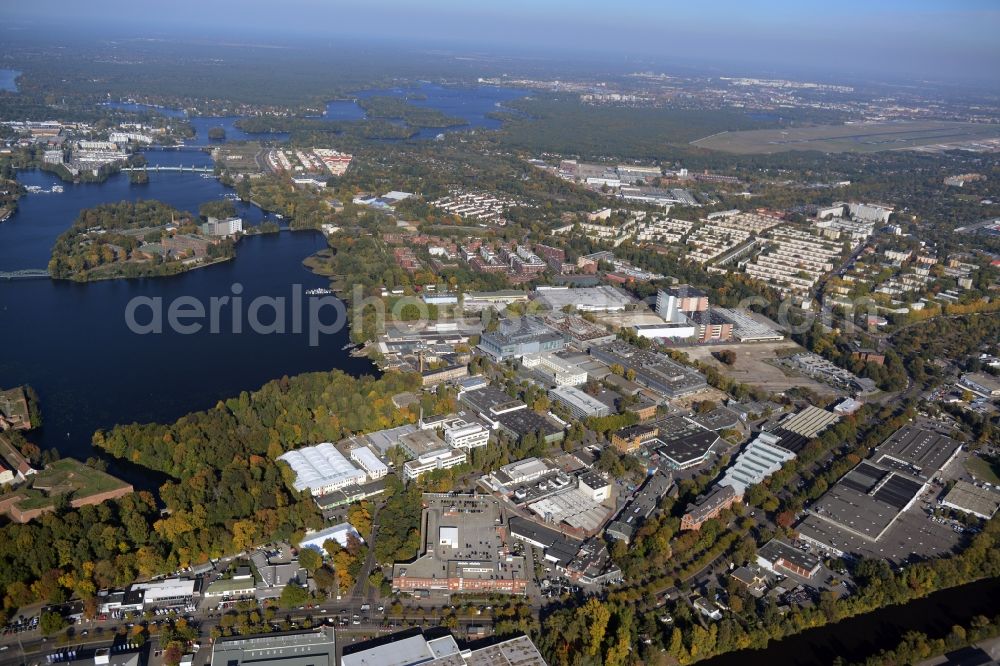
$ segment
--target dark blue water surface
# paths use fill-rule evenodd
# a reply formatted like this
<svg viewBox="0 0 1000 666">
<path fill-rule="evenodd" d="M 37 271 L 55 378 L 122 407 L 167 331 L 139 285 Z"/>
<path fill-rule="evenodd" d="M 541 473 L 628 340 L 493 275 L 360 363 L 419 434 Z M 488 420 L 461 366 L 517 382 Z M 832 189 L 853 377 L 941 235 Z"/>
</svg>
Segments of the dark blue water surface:
<svg viewBox="0 0 1000 666">
<path fill-rule="evenodd" d="M 421 128 L 416 138 L 433 138 L 444 132 L 467 130 L 472 128 L 499 129 L 502 123 L 498 120 L 488 117 L 487 114 L 504 111 L 503 103 L 521 98 L 528 94 L 525 90 L 484 85 L 470 86 L 446 86 L 429 83 L 423 83 L 417 86 L 370 89 L 356 94 L 358 98 L 385 96 L 405 98 L 413 106 L 432 108 L 449 116 L 464 119 L 467 124 L 448 128 Z"/>
<path fill-rule="evenodd" d="M 326 286 L 327 281 L 307 271 L 301 261 L 327 244 L 320 232 L 282 232 L 278 234 L 247 237 L 239 241 L 235 260 L 168 278 L 106 281 L 80 284 L 44 279 L 0 281 L 0 387 L 31 383 L 40 394 L 45 425 L 33 438 L 40 444 L 83 459 L 94 454 L 90 442 L 94 430 L 128 422 L 169 421 L 190 411 L 212 407 L 219 400 L 258 387 L 270 379 L 315 370 L 339 368 L 356 375 L 375 372 L 368 360 L 352 358 L 341 348 L 348 342 L 348 330 L 320 337 L 318 346 L 310 346 L 305 323 L 301 334 L 292 333 L 293 285 Z M 54 239 L 70 226 L 82 208 L 124 199 L 156 198 L 184 210 L 196 211 L 201 202 L 220 198 L 229 188 L 197 174 L 152 173 L 147 185 L 131 185 L 126 175 L 116 175 L 103 184 L 65 184 L 63 194 L 29 194 L 22 198 L 17 213 L 0 225 L 0 271 L 46 267 Z M 207 318 L 203 332 L 191 335 L 171 333 L 139 335 L 130 331 L 125 320 L 126 305 L 137 296 L 161 299 L 165 323 L 169 305 L 178 298 L 192 296 L 209 307 L 211 297 L 233 296 L 235 283 L 242 287 L 244 334 L 233 333 L 231 305 L 220 308 L 219 334 L 209 332 Z M 256 296 L 285 297 L 285 334 L 257 334 L 249 332 L 247 308 Z M 59 181 L 46 173 L 19 172 L 21 182 L 49 187 Z M 140 488 L 158 485 L 159 477 L 143 478 L 140 469 L 117 469 Z M 150 162 L 161 156 L 189 163 L 197 155 L 192 151 L 149 151 Z M 249 224 L 257 224 L 265 217 L 255 206 L 236 204 Z M 333 307 L 325 307 L 320 315 L 325 323 L 336 319 Z M 273 321 L 272 309 L 265 307 L 258 318 L 265 324 Z M 137 319 L 147 322 L 151 310 L 140 308 Z M 308 316 L 309 297 L 303 296 L 304 319 Z"/>
<path fill-rule="evenodd" d="M 201 145 L 218 144 L 228 141 L 249 141 L 253 140 L 280 141 L 287 141 L 288 133 L 271 132 L 259 133 L 246 133 L 235 126 L 235 122 L 241 118 L 237 116 L 189 116 L 183 109 L 179 109 L 128 102 L 108 102 L 103 105 L 118 110 L 141 112 L 153 112 L 167 117 L 187 119 L 195 130 L 195 137 L 186 143 Z M 208 131 L 214 127 L 222 127 L 226 134 L 225 139 L 208 139 Z"/>
<path fill-rule="evenodd" d="M 18 92 L 18 88 L 16 83 L 16 79 L 21 73 L 20 71 L 7 69 L 0 69 L 0 91 Z"/>
<path fill-rule="evenodd" d="M 414 138 L 431 139 L 442 133 L 478 128 L 499 129 L 501 122 L 487 115 L 504 109 L 502 103 L 524 97 L 528 92 L 524 90 L 483 85 L 471 86 L 448 86 L 426 83 L 415 86 L 371 89 L 352 94 L 356 98 L 383 96 L 405 98 L 413 105 L 435 109 L 449 116 L 464 119 L 464 124 L 446 128 L 421 128 Z M 193 142 L 202 145 L 214 143 L 207 138 L 209 128 L 220 126 L 226 130 L 226 141 L 268 140 L 273 141 L 284 141 L 289 138 L 287 133 L 266 133 L 250 134 L 236 128 L 234 124 L 240 117 L 205 116 L 188 118 L 197 133 Z M 327 102 L 323 115 L 315 117 L 330 121 L 357 121 L 365 119 L 366 113 L 353 99 L 340 99 Z M 126 102 L 109 102 L 105 105 L 120 110 L 143 112 L 152 111 L 169 117 L 186 118 L 188 114 L 183 110 Z"/>
</svg>

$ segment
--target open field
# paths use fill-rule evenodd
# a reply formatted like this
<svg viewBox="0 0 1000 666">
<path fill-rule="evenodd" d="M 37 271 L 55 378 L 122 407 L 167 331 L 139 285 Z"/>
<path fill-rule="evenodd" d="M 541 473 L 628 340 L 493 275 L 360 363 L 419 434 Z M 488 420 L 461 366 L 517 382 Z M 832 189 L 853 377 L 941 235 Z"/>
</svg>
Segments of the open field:
<svg viewBox="0 0 1000 666">
<path fill-rule="evenodd" d="M 910 149 L 928 146 L 942 146 L 1000 139 L 1000 126 L 996 125 L 939 121 L 900 121 L 896 122 L 832 125 L 779 129 L 769 129 L 723 132 L 692 141 L 692 145 L 713 150 L 741 154 L 765 154 L 781 152 L 814 150 L 833 153 L 848 152 L 873 152 Z"/>
<path fill-rule="evenodd" d="M 767 362 L 768 360 L 805 351 L 801 346 L 789 341 L 735 345 L 730 344 L 718 345 L 701 345 L 682 349 L 691 359 L 707 363 L 714 366 L 727 376 L 742 383 L 774 392 L 780 392 L 795 387 L 804 387 L 820 395 L 834 397 L 844 394 L 833 387 L 805 376 L 785 372 L 781 369 Z M 726 366 L 712 356 L 712 351 L 719 351 L 725 349 L 736 351 L 737 359 L 733 366 Z"/>
<path fill-rule="evenodd" d="M 978 456 L 970 455 L 965 462 L 965 467 L 978 481 L 983 482 L 990 483 L 996 486 L 1000 486 L 1000 476 L 997 475 L 1000 470 L 1000 463 L 982 458 Z"/>
</svg>

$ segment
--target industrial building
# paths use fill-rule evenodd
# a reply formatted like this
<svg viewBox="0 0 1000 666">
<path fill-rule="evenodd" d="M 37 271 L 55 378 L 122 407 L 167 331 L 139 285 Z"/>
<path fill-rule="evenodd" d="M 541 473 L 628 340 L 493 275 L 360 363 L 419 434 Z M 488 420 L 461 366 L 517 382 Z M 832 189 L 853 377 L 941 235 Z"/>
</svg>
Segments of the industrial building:
<svg viewBox="0 0 1000 666">
<path fill-rule="evenodd" d="M 299 491 L 308 490 L 315 496 L 321 496 L 348 486 L 364 483 L 366 479 L 366 474 L 352 465 L 330 442 L 287 452 L 277 458 L 289 464 L 296 476 L 293 486 Z"/>
<path fill-rule="evenodd" d="M 608 285 L 602 285 L 593 287 L 574 288 L 568 287 L 539 287 L 536 291 L 536 300 L 544 304 L 553 311 L 561 311 L 569 306 L 579 312 L 600 312 L 604 313 L 623 312 L 630 305 L 635 303 L 634 299 L 624 291 Z"/>
<path fill-rule="evenodd" d="M 782 445 L 786 438 L 781 432 L 762 432 L 747 445 L 728 469 L 718 484 L 733 487 L 736 494 L 740 496 L 744 495 L 748 487 L 760 483 L 783 466 L 788 461 L 796 457 L 796 453 Z"/>
<path fill-rule="evenodd" d="M 824 430 L 838 421 L 840 417 L 832 412 L 810 405 L 798 413 L 787 417 L 781 422 L 780 427 L 784 430 L 798 434 L 810 439 L 815 437 Z"/>
<path fill-rule="evenodd" d="M 620 365 L 627 370 L 631 368 L 635 373 L 636 381 L 670 398 L 681 397 L 704 389 L 707 385 L 705 377 L 697 371 L 674 361 L 664 354 L 639 349 L 623 342 L 616 342 L 599 347 L 592 347 L 590 352 L 593 357 L 609 365 Z"/>
<path fill-rule="evenodd" d="M 1000 493 L 985 488 L 981 488 L 966 481 L 958 480 L 955 485 L 940 502 L 942 506 L 973 515 L 984 520 L 990 520 L 1000 506 Z"/>
<path fill-rule="evenodd" d="M 495 498 L 472 495 L 425 494 L 421 528 L 422 547 L 419 556 L 411 563 L 397 563 L 393 566 L 392 585 L 395 591 L 489 592 L 523 594 L 527 585 L 527 573 L 524 558 L 510 554 L 504 539 L 504 519 L 499 502 Z"/>
<path fill-rule="evenodd" d="M 566 407 L 574 418 L 579 419 L 607 416 L 615 412 L 611 406 L 579 389 L 572 386 L 562 386 L 549 391 L 549 396 L 556 402 Z"/>
<path fill-rule="evenodd" d="M 758 550 L 756 559 L 759 566 L 773 573 L 786 575 L 790 573 L 810 580 L 819 572 L 821 565 L 820 559 L 783 541 L 776 539 L 772 539 Z"/>
<path fill-rule="evenodd" d="M 801 538 L 827 551 L 842 555 L 854 554 L 882 540 L 902 515 L 910 509 L 932 481 L 954 458 L 961 446 L 958 442 L 931 429 L 908 425 L 894 433 L 866 459 L 845 475 L 808 509 L 808 514 L 797 527 Z"/>
<path fill-rule="evenodd" d="M 649 477 L 641 489 L 631 501 L 623 508 L 614 521 L 607 526 L 606 533 L 609 537 L 629 543 L 633 537 L 636 529 L 653 511 L 670 488 L 672 484 L 671 478 L 662 474 L 655 474 Z"/>
<path fill-rule="evenodd" d="M 545 662 L 535 646 L 527 636 L 512 638 L 478 649 L 461 649 L 450 634 L 430 639 L 424 636 L 419 628 L 348 647 L 340 662 L 343 666 L 546 666 Z"/>
<path fill-rule="evenodd" d="M 385 477 L 388 472 L 388 467 L 367 445 L 350 450 L 350 458 L 360 466 L 366 473 L 369 479 L 374 481 Z"/>
<path fill-rule="evenodd" d="M 530 316 L 516 318 L 508 318 L 500 321 L 496 331 L 483 331 L 478 348 L 497 361 L 519 358 L 527 354 L 556 351 L 565 347 L 566 336 L 550 328 L 540 319 Z"/>
<path fill-rule="evenodd" d="M 245 636 L 221 637 L 214 642 L 212 650 L 211 666 L 240 666 L 244 664 L 258 666 L 337 666 L 335 638 L 333 628 L 319 628 L 305 631 L 282 632 Z"/>
<path fill-rule="evenodd" d="M 325 554 L 324 544 L 328 541 L 334 541 L 344 548 L 346 548 L 351 537 L 356 538 L 359 542 L 364 543 L 364 540 L 360 534 L 350 523 L 345 522 L 311 533 L 307 533 L 297 547 L 300 549 L 305 548 L 312 548 Z"/>
</svg>

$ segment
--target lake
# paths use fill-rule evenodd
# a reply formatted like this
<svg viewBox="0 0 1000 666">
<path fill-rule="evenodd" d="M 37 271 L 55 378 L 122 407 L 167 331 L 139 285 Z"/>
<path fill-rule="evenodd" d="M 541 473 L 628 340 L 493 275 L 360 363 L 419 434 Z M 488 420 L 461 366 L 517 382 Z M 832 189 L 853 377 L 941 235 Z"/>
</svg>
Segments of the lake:
<svg viewBox="0 0 1000 666">
<path fill-rule="evenodd" d="M 22 73 L 20 71 L 8 69 L 0 69 L 0 91 L 14 92 L 18 92 L 18 88 L 16 82 L 17 77 Z"/>
<path fill-rule="evenodd" d="M 503 110 L 503 103 L 527 96 L 527 90 L 484 85 L 466 86 L 449 86 L 427 83 L 414 86 L 370 89 L 350 94 L 355 99 L 336 99 L 326 103 L 323 115 L 314 117 L 330 121 L 358 121 L 366 119 L 366 113 L 354 100 L 380 96 L 405 98 L 415 106 L 435 109 L 449 116 L 463 119 L 465 124 L 447 128 L 420 128 L 415 139 L 432 139 L 443 133 L 479 128 L 486 129 L 499 129 L 502 123 L 488 115 Z M 196 131 L 195 143 L 202 144 L 215 143 L 206 138 L 209 128 L 220 126 L 226 130 L 226 141 L 266 140 L 283 141 L 288 139 L 288 133 L 246 133 L 234 126 L 238 116 L 188 116 L 184 110 L 127 102 L 106 102 L 105 106 L 121 110 L 159 113 L 167 117 L 187 118 Z"/>
<path fill-rule="evenodd" d="M 164 308 L 180 296 L 193 296 L 205 304 L 213 297 L 233 296 L 233 284 L 241 285 L 244 304 L 258 296 L 284 297 L 290 303 L 295 283 L 306 289 L 329 284 L 302 266 L 303 259 L 328 245 L 319 231 L 286 232 L 247 237 L 238 242 L 236 259 L 173 277 L 106 281 L 81 284 L 43 279 L 0 281 L 0 388 L 29 383 L 40 393 L 44 427 L 30 437 L 44 447 L 83 459 L 95 453 L 90 444 L 94 430 L 128 422 L 170 421 L 190 411 L 211 408 L 218 400 L 254 389 L 272 379 L 304 372 L 339 368 L 354 374 L 378 374 L 368 360 L 350 357 L 342 348 L 348 341 L 348 330 L 320 338 L 318 346 L 310 346 L 307 334 L 278 334 L 233 333 L 230 318 L 221 317 L 220 333 L 139 335 L 129 331 L 124 315 L 127 303 L 137 296 L 163 299 Z M 148 185 L 132 185 L 122 173 L 101 184 L 68 184 L 62 194 L 25 194 L 17 212 L 0 226 L 0 271 L 46 267 L 55 238 L 70 226 L 82 208 L 125 199 L 156 199 L 195 213 L 202 202 L 218 199 L 230 189 L 198 174 L 151 172 Z M 198 163 L 204 154 L 194 151 L 148 151 L 149 163 Z M 119 464 L 116 471 L 139 487 L 158 486 L 159 478 Z M 21 171 L 19 180 L 45 188 L 60 182 L 55 177 L 39 171 Z M 239 212 L 249 226 L 267 218 L 257 207 L 237 202 Z M 271 310 L 265 309 L 259 319 L 269 323 Z"/>
</svg>

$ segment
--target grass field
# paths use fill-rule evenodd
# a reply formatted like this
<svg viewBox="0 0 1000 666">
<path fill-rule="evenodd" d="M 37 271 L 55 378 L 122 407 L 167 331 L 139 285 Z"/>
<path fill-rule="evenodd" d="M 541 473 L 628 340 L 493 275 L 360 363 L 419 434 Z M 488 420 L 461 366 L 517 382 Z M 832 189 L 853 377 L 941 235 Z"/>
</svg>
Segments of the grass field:
<svg viewBox="0 0 1000 666">
<path fill-rule="evenodd" d="M 993 460 L 992 462 L 977 456 L 970 455 L 965 462 L 966 469 L 978 480 L 982 482 L 990 483 L 996 486 L 1000 486 L 1000 476 L 997 475 L 1000 470 L 1000 461 Z"/>
<path fill-rule="evenodd" d="M 50 464 L 30 478 L 30 488 L 20 488 L 16 492 L 27 498 L 19 504 L 24 510 L 50 505 L 54 496 L 72 492 L 73 499 L 105 492 L 125 486 L 126 483 L 110 475 L 90 467 L 77 460 L 68 458 L 59 460 Z"/>
<path fill-rule="evenodd" d="M 781 129 L 768 129 L 722 132 L 695 140 L 690 143 L 701 148 L 739 154 L 766 154 L 789 151 L 805 151 L 812 150 L 835 153 L 848 152 L 876 152 L 992 140 L 1000 139 L 1000 126 L 994 125 L 939 121 L 899 121 L 894 122 L 841 125 L 826 125 Z"/>
</svg>

